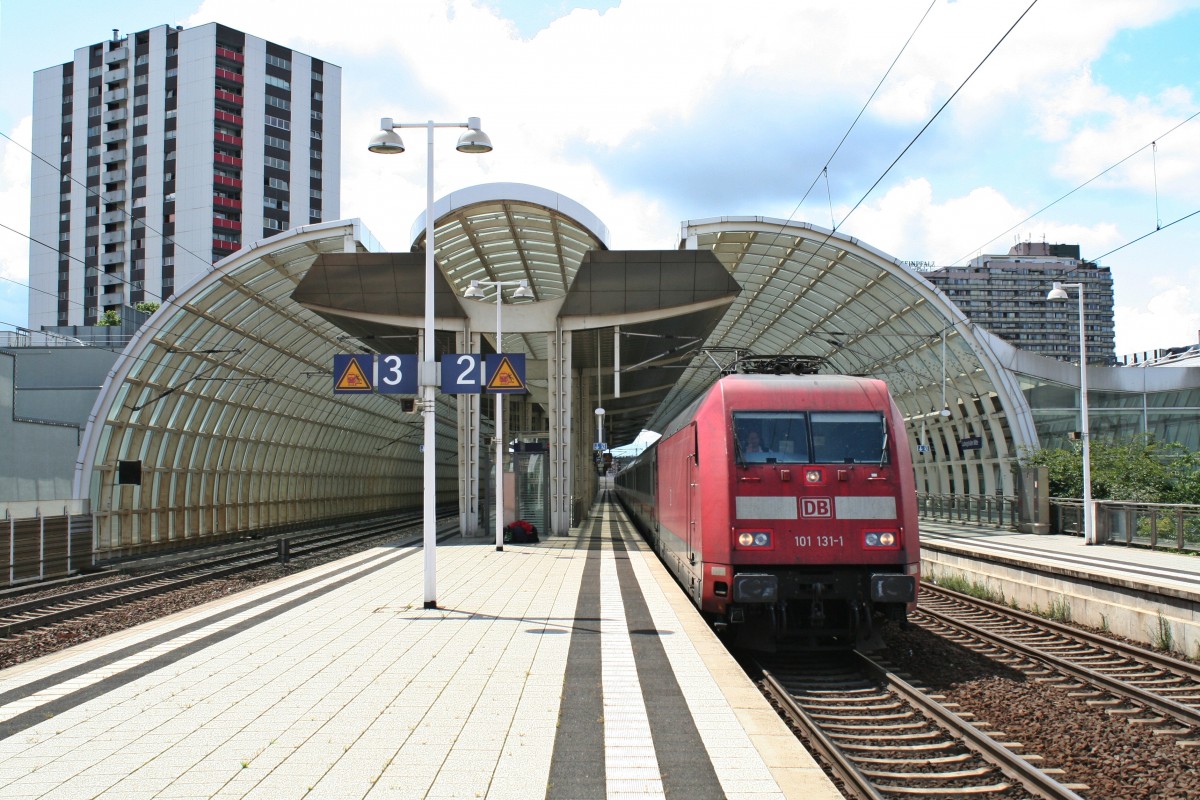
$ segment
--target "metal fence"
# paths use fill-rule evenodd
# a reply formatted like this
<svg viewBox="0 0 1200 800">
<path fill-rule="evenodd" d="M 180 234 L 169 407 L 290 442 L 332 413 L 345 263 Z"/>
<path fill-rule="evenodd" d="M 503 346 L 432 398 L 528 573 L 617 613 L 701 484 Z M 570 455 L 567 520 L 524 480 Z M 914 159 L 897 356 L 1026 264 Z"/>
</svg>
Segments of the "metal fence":
<svg viewBox="0 0 1200 800">
<path fill-rule="evenodd" d="M 92 564 L 93 527 L 91 514 L 86 512 L 86 501 L 57 501 L 53 510 L 59 513 L 43 513 L 52 509 L 32 503 L 11 503 L 2 505 L 3 517 L 0 521 L 0 539 L 6 551 L 6 565 L 0 584 L 10 586 L 27 582 L 62 577 L 79 572 Z"/>
<path fill-rule="evenodd" d="M 1137 503 L 1114 501 L 1095 501 L 1096 539 L 1099 544 L 1131 545 L 1187 551 L 1200 552 L 1200 505 Z M 1082 500 L 1051 497 L 1051 532 L 1082 535 L 1083 525 Z"/>
<path fill-rule="evenodd" d="M 918 513 L 921 518 L 938 521 L 1014 528 L 1018 528 L 1018 498 L 1014 496 L 992 495 L 963 495 L 918 493 Z"/>
</svg>

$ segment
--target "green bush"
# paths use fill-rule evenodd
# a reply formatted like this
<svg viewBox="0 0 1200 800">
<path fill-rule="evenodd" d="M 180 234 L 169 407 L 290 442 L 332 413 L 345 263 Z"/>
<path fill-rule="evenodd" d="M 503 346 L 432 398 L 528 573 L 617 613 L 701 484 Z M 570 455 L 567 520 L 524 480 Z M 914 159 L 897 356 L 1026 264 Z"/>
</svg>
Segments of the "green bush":
<svg viewBox="0 0 1200 800">
<path fill-rule="evenodd" d="M 1121 443 L 1090 442 L 1092 493 L 1094 499 L 1144 503 L 1179 503 L 1200 504 L 1200 453 L 1189 451 L 1180 444 L 1159 442 L 1150 434 L 1142 434 L 1129 441 Z M 1059 497 L 1082 497 L 1082 444 L 1078 442 L 1068 449 L 1026 451 L 1020 456 L 1023 466 L 1047 467 L 1051 495 Z"/>
</svg>

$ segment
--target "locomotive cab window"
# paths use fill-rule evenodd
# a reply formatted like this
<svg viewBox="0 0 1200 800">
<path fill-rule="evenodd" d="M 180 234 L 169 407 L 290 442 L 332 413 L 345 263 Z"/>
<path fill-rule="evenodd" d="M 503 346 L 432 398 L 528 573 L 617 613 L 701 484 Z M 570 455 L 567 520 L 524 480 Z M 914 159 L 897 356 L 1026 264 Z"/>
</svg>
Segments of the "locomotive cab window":
<svg viewBox="0 0 1200 800">
<path fill-rule="evenodd" d="M 782 463 L 786 464 L 805 463 L 809 462 L 809 452 L 806 414 L 798 412 L 741 412 L 733 414 L 734 458 L 740 463 Z"/>
<path fill-rule="evenodd" d="M 817 463 L 847 464 L 864 463 L 887 464 L 887 431 L 884 417 L 876 412 L 814 412 L 810 415 L 813 439 L 813 460 Z"/>
</svg>

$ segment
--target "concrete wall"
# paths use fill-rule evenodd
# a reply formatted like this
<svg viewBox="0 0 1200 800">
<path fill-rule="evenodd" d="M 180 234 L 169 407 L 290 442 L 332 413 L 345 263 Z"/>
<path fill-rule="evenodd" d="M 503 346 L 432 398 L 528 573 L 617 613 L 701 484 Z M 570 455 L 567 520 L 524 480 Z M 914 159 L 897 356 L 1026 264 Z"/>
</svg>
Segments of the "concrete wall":
<svg viewBox="0 0 1200 800">
<path fill-rule="evenodd" d="M 36 501 L 70 498 L 82 432 L 100 388 L 117 357 L 115 351 L 75 347 L 0 349 L 0 501 Z"/>
<path fill-rule="evenodd" d="M 1159 590 L 1061 564 L 1043 569 L 1034 568 L 1021 560 L 992 556 L 985 560 L 973 557 L 971 553 L 925 543 L 922 547 L 921 575 L 923 580 L 951 577 L 963 578 L 1002 594 L 1005 603 L 1015 603 L 1020 610 L 1046 612 L 1054 602 L 1069 605 L 1072 622 L 1100 630 L 1105 630 L 1148 646 L 1155 646 L 1160 635 L 1160 625 L 1170 625 L 1173 654 L 1194 657 L 1200 654 L 1200 606 L 1194 593 Z"/>
</svg>

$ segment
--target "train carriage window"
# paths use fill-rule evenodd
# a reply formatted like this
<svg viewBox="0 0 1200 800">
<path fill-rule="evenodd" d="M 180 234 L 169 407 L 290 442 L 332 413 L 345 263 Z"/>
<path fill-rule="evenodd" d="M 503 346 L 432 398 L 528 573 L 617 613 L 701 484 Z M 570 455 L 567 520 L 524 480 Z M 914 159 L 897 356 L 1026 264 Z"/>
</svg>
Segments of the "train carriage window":
<svg viewBox="0 0 1200 800">
<path fill-rule="evenodd" d="M 735 459 L 740 463 L 808 463 L 809 455 L 806 415 L 800 412 L 737 412 L 733 416 L 734 450 Z"/>
<path fill-rule="evenodd" d="M 872 463 L 881 464 L 887 462 L 886 451 L 887 445 L 886 428 L 883 416 L 875 412 L 813 412 L 811 416 L 814 462 L 819 463 Z"/>
</svg>

